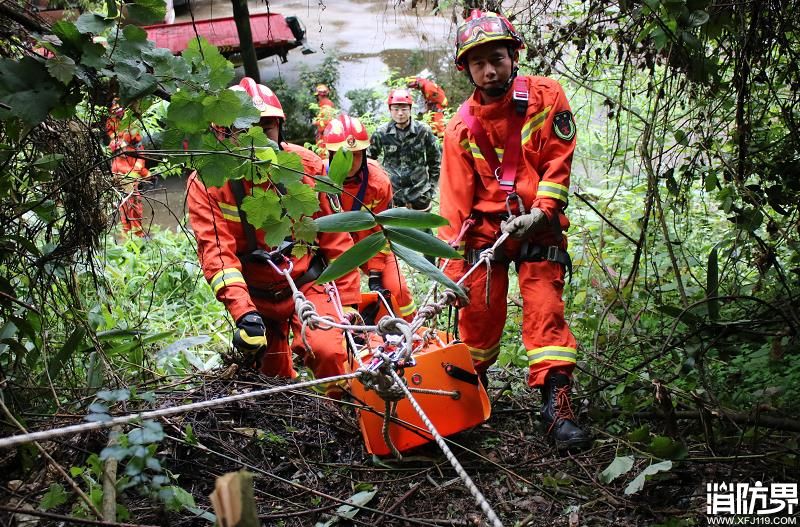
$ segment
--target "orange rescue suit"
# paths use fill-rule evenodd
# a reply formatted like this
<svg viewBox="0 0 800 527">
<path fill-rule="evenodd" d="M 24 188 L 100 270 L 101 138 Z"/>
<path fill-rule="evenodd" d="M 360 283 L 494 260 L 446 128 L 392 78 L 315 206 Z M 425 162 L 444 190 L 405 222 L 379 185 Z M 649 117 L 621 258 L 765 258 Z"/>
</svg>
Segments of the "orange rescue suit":
<svg viewBox="0 0 800 527">
<path fill-rule="evenodd" d="M 123 232 L 130 232 L 143 238 L 145 234 L 143 227 L 143 205 L 139 187 L 139 180 L 149 178 L 150 174 L 145 165 L 145 160 L 134 155 L 126 155 L 126 153 L 134 154 L 143 150 L 141 144 L 142 138 L 139 133 L 128 130 L 120 130 L 120 121 L 118 117 L 112 116 L 106 122 L 106 133 L 110 140 L 109 148 L 114 156 L 111 160 L 111 170 L 114 175 L 121 180 L 122 188 L 126 195 L 124 200 L 119 207 L 120 216 Z"/>
<path fill-rule="evenodd" d="M 409 86 L 420 90 L 426 103 L 427 111 L 432 112 L 431 123 L 431 128 L 437 136 L 442 137 L 445 127 L 443 109 L 448 107 L 448 101 L 444 90 L 434 82 L 421 77 L 417 77 L 409 83 Z"/>
<path fill-rule="evenodd" d="M 400 272 L 396 256 L 386 247 L 363 265 L 362 270 L 367 274 L 371 271 L 382 271 L 383 285 L 391 294 L 397 303 L 399 315 L 410 321 L 413 317 L 416 307 L 414 300 L 409 291 L 404 277 Z M 387 210 L 392 202 L 393 192 L 389 177 L 375 160 L 367 159 L 368 174 L 363 201 L 365 207 L 376 214 Z M 360 188 L 363 182 L 358 174 L 344 181 L 344 191 L 340 198 L 343 212 L 354 210 L 354 196 L 358 196 Z M 355 244 L 381 228 L 377 226 L 371 229 L 350 233 Z"/>
<path fill-rule="evenodd" d="M 205 276 L 218 300 L 222 302 L 235 320 L 252 311 L 259 311 L 267 327 L 268 348 L 262 360 L 261 372 L 268 375 L 295 378 L 297 374 L 293 367 L 291 351 L 298 353 L 318 378 L 342 374 L 347 357 L 342 332 L 336 329 L 324 330 L 306 329 L 306 337 L 312 352 L 306 352 L 301 336 L 301 322 L 295 312 L 295 304 L 290 294 L 284 297 L 288 284 L 283 276 L 278 274 L 270 265 L 239 259 L 249 253 L 248 242 L 239 214 L 236 200 L 229 183 L 219 188 L 207 188 L 203 183 L 197 172 L 189 178 L 187 196 L 190 223 L 197 240 L 199 259 Z M 353 246 L 349 233 L 319 233 L 317 237 L 318 250 L 329 263 Z M 312 281 L 300 287 L 301 292 L 314 304 L 319 315 L 340 319 L 325 289 Z M 335 281 L 343 305 L 357 305 L 360 300 L 358 271 L 353 271 Z M 306 174 L 320 176 L 323 172 L 323 164 L 320 158 L 304 147 L 283 143 L 284 150 L 299 154 Z M 286 256 L 293 264 L 292 278 L 296 280 L 306 272 L 312 259 L 312 255 L 306 254 L 300 257 Z M 328 199 L 320 199 L 320 208 L 315 217 L 333 213 Z M 279 300 L 257 297 L 248 287 L 282 296 Z M 265 245 L 263 230 L 256 229 L 257 248 L 268 250 L 276 249 Z M 288 330 L 290 325 L 294 336 L 291 350 L 288 341 Z M 253 184 L 244 180 L 245 193 L 250 195 Z M 303 182 L 313 186 L 313 180 L 306 175 Z M 265 182 L 260 188 L 268 188 L 269 184 Z"/>
<path fill-rule="evenodd" d="M 528 86 L 529 100 L 521 134 L 522 147 L 516 173 L 515 186 L 527 212 L 532 207 L 542 208 L 554 227 L 538 234 L 529 242 L 546 247 L 556 245 L 566 250 L 566 240 L 560 233 L 570 225 L 563 211 L 567 204 L 571 163 L 575 146 L 574 122 L 567 99 L 560 85 L 550 78 L 525 77 Z M 489 165 L 484 159 L 473 135 L 458 114 L 449 121 L 445 134 L 440 182 L 440 214 L 450 221 L 449 226 L 439 228 L 439 237 L 448 242 L 457 239 L 466 220 L 471 216 L 476 224 L 465 233 L 459 248 L 466 251 L 482 249 L 494 243 L 500 234 L 500 224 L 506 212 L 506 192 L 502 190 Z M 549 369 L 571 372 L 576 361 L 576 341 L 565 320 L 563 299 L 564 269 L 556 261 L 520 261 L 518 275 L 523 304 L 522 340 L 527 350 L 530 370 L 528 384 L 533 387 L 542 386 Z M 486 300 L 486 269 L 483 265 L 464 282 L 469 289 L 470 304 L 460 311 L 459 326 L 461 337 L 470 349 L 478 371 L 484 371 L 497 360 L 507 312 L 508 263 L 492 263 L 488 304 Z M 504 99 L 490 104 L 482 104 L 479 89 L 464 103 L 481 124 L 501 160 L 507 137 L 509 117 L 515 111 L 510 88 Z M 464 260 L 450 261 L 445 273 L 454 279 L 460 278 L 470 266 Z M 519 254 L 521 242 L 509 239 L 501 246 L 506 256 L 513 261 Z M 512 212 L 518 214 L 515 200 L 511 200 Z"/>
</svg>

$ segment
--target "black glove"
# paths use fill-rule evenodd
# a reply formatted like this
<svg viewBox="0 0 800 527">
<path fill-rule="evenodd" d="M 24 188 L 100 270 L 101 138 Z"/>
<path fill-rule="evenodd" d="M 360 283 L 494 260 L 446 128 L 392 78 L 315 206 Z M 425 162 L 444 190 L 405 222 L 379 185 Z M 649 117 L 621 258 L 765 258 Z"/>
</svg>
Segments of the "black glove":
<svg viewBox="0 0 800 527">
<path fill-rule="evenodd" d="M 258 312 L 252 311 L 240 317 L 236 324 L 237 328 L 234 330 L 233 343 L 234 347 L 242 353 L 246 362 L 249 365 L 259 366 L 260 359 L 267 346 L 266 329 L 265 325 L 261 316 Z"/>
<path fill-rule="evenodd" d="M 391 292 L 383 286 L 382 271 L 372 270 L 369 272 L 368 283 L 368 287 L 370 291 L 379 292 L 382 296 L 388 300 L 389 293 Z"/>
</svg>

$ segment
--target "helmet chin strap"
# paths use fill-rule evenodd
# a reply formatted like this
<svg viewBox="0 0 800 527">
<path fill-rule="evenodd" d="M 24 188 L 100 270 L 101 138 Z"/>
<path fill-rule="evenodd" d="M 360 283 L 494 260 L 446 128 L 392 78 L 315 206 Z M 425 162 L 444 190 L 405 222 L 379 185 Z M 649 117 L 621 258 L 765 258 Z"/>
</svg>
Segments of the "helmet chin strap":
<svg viewBox="0 0 800 527">
<path fill-rule="evenodd" d="M 467 75 L 470 81 L 477 89 L 482 91 L 490 97 L 495 98 L 505 94 L 509 89 L 518 73 L 518 66 L 515 65 L 512 70 L 511 74 L 505 83 L 501 87 L 483 88 L 477 85 L 472 77 L 471 73 L 467 68 Z"/>
</svg>

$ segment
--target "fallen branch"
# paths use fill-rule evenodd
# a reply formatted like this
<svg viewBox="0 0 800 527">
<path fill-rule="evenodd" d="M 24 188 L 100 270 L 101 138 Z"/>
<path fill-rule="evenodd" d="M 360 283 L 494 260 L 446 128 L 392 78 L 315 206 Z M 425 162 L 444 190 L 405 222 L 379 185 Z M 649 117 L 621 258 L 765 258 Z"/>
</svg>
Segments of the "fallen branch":
<svg viewBox="0 0 800 527">
<path fill-rule="evenodd" d="M 23 514 L 57 520 L 64 522 L 82 525 L 91 525 L 107 527 L 160 527 L 156 525 L 121 523 L 107 521 L 95 520 L 84 518 L 80 518 L 41 511 L 33 509 L 24 509 L 0 505 L 0 511 L 15 514 Z"/>
</svg>

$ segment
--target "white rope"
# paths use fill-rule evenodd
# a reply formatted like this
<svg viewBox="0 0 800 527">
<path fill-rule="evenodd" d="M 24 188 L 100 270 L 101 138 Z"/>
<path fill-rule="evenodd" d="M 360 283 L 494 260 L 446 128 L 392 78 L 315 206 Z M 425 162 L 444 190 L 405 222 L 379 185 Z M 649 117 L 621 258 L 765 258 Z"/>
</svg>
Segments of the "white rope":
<svg viewBox="0 0 800 527">
<path fill-rule="evenodd" d="M 480 508 L 493 527 L 504 527 L 490 505 L 453 454 L 435 427 L 419 405 L 408 388 L 402 381 L 399 375 L 393 370 L 389 370 L 394 379 L 395 383 L 404 391 L 406 396 L 414 409 L 418 414 L 439 447 L 456 472 L 462 480 L 469 491 L 475 499 L 476 503 Z"/>
<path fill-rule="evenodd" d="M 245 400 L 257 398 L 295 389 L 311 387 L 321 384 L 338 382 L 358 377 L 364 372 L 357 371 L 352 373 L 297 383 L 261 390 L 176 406 L 115 417 L 107 421 L 83 423 L 49 430 L 16 435 L 5 438 L 0 438 L 0 449 L 7 448 L 35 441 L 42 441 L 74 434 L 107 428 L 117 425 L 132 423 L 136 421 L 160 418 Z"/>
</svg>

